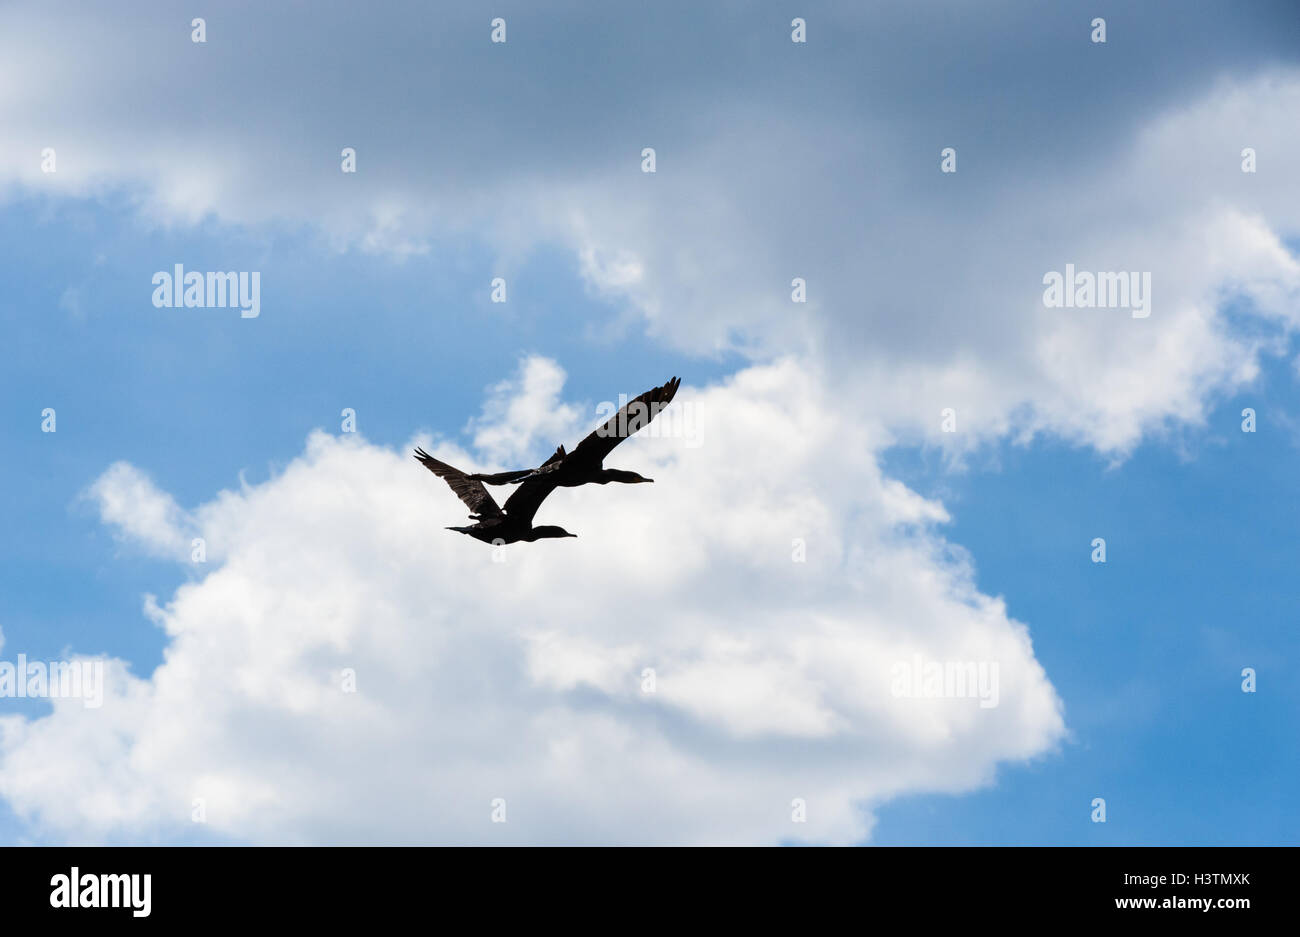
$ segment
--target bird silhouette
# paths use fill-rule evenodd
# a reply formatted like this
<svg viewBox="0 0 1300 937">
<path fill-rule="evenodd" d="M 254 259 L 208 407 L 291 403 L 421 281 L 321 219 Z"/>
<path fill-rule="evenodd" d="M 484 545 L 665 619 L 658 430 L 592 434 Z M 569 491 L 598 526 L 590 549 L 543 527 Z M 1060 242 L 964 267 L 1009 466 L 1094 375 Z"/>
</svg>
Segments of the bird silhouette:
<svg viewBox="0 0 1300 937">
<path fill-rule="evenodd" d="M 680 378 L 674 377 L 663 385 L 650 389 L 629 402 L 603 424 L 591 432 L 569 453 L 561 445 L 549 459 L 536 469 L 487 474 L 466 475 L 467 479 L 495 485 L 518 483 L 530 484 L 545 479 L 555 487 L 574 487 L 589 483 L 606 484 L 610 482 L 631 483 L 654 482 L 636 472 L 603 467 L 603 461 L 618 444 L 650 423 L 674 397 L 680 384 Z"/>
<path fill-rule="evenodd" d="M 445 481 L 451 489 L 471 511 L 470 519 L 478 522 L 474 525 L 448 528 L 487 543 L 533 542 L 540 539 L 572 537 L 578 536 L 557 526 L 533 526 L 533 519 L 541 503 L 556 487 L 549 477 L 541 476 L 527 480 L 505 501 L 504 508 L 498 505 L 480 481 L 430 455 L 421 448 L 416 448 L 413 456 L 427 468 Z"/>
</svg>

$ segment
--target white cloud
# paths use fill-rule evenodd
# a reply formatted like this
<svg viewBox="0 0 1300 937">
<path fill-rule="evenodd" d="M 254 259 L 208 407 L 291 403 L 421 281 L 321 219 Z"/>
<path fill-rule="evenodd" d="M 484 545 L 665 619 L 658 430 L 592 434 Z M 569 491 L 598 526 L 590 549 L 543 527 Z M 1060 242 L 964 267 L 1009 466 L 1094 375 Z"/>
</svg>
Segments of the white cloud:
<svg viewBox="0 0 1300 937">
<path fill-rule="evenodd" d="M 997 763 L 1049 752 L 1063 735 L 1061 706 L 1033 652 L 1026 629 L 974 586 L 970 568 L 929 524 L 943 509 L 882 478 L 865 435 L 846 427 L 798 361 L 745 370 L 722 386 L 681 389 L 677 404 L 698 407 L 700 447 L 688 448 L 678 439 L 637 437 L 619 446 L 617 462 L 653 474 L 657 484 L 560 490 L 544 504 L 538 522 L 563 522 L 579 539 L 507 547 L 506 563 L 493 563 L 491 548 L 441 528 L 463 520 L 464 509 L 448 489 L 408 456 L 352 438 L 313 434 L 303 455 L 266 483 L 223 494 L 194 512 L 199 530 L 223 551 L 207 575 L 150 609 L 167 631 L 166 662 L 146 678 L 113 667 L 102 710 L 62 707 L 38 720 L 0 720 L 0 795 L 51 838 L 185 837 L 194 798 L 204 798 L 210 831 L 256 842 L 773 842 L 793 837 L 848 843 L 870 833 L 870 806 L 902 791 L 961 791 L 989 781 Z M 998 660 L 1001 704 L 892 697 L 891 667 L 915 654 L 938 660 Z M 104 521 L 151 545 L 175 539 L 165 498 L 126 466 L 113 466 L 96 485 Z M 553 362 L 525 362 L 523 384 L 550 401 L 554 386 L 526 374 L 559 374 Z M 506 797 L 508 824 L 491 824 L 489 803 Z M 796 796 L 809 802 L 808 824 L 789 821 Z M 340 692 L 342 669 L 355 669 L 359 693 Z M 506 417 L 531 426 L 532 411 L 514 406 Z M 646 667 L 656 671 L 657 693 L 641 692 Z M 791 562 L 794 539 L 806 541 L 807 562 Z M 433 448 L 454 462 L 466 455 L 445 443 Z M 143 524 L 126 506 L 144 507 Z"/>
<path fill-rule="evenodd" d="M 169 493 L 161 491 L 145 473 L 124 461 L 111 465 L 88 490 L 89 497 L 97 503 L 101 518 L 118 529 L 122 536 L 134 542 L 152 554 L 166 558 L 177 559 L 189 551 L 191 521 Z"/>
<path fill-rule="evenodd" d="M 496 463 L 511 463 L 513 468 L 528 464 L 541 440 L 553 440 L 572 435 L 579 422 L 578 409 L 561 402 L 559 397 L 566 375 L 555 361 L 537 356 L 528 356 L 521 363 L 520 372 L 515 379 L 503 381 L 492 387 L 480 418 L 472 422 L 474 447 Z"/>
<path fill-rule="evenodd" d="M 165 5 L 125 10 L 89 6 L 73 19 L 46 5 L 18 3 L 0 13 L 0 114 L 10 144 L 0 156 L 0 181 L 21 192 L 90 195 L 128 191 L 143 214 L 167 225 L 212 217 L 235 225 L 312 225 L 329 244 L 410 255 L 439 238 L 471 236 L 515 260 L 539 243 L 563 245 L 594 292 L 633 311 L 653 338 L 696 355 L 736 348 L 760 361 L 794 352 L 818 361 L 868 418 L 898 438 L 966 449 L 998 437 L 1053 433 L 1122 457 L 1146 435 L 1203 420 L 1209 402 L 1252 381 L 1264 355 L 1279 353 L 1299 324 L 1300 275 L 1283 241 L 1300 233 L 1300 194 L 1283 158 L 1300 147 L 1293 116 L 1300 101 L 1300 70 L 1277 66 L 1206 83 L 1197 71 L 1182 99 L 1154 93 L 1142 114 L 1140 90 L 1094 107 L 1069 95 L 1023 118 L 1045 124 L 1031 139 L 984 128 L 977 137 L 953 113 L 967 90 L 936 87 L 903 49 L 878 69 L 915 98 L 904 115 L 880 85 L 844 68 L 854 42 L 915 27 L 892 13 L 828 4 L 822 28 L 843 35 L 842 49 L 817 48 L 827 93 L 792 107 L 779 89 L 803 75 L 755 19 L 731 20 L 726 27 L 761 45 L 768 81 L 757 87 L 723 79 L 755 66 L 745 41 L 719 47 L 713 58 L 662 69 L 639 57 L 601 83 L 557 57 L 551 40 L 580 41 L 587 14 L 572 5 L 516 14 L 507 47 L 489 48 L 478 8 L 454 5 L 431 24 L 420 4 L 392 10 L 392 19 L 361 28 L 346 13 L 323 6 L 306 19 L 271 5 L 235 6 L 209 22 L 209 43 L 197 46 Z M 1150 270 L 1155 292 L 1152 318 L 1134 321 L 1122 311 L 1044 309 L 1041 276 L 1067 263 L 1092 270 Z M 1228 296 L 1243 297 L 1276 334 L 1270 342 L 1234 331 L 1220 310 Z M 682 30 L 631 20 L 610 29 L 657 30 L 631 54 L 688 41 Z M 935 129 L 960 128 L 958 174 L 940 174 Z M 986 35 L 1022 54 L 1012 8 L 979 15 L 1008 22 Z M 333 48 L 349 61 L 386 64 L 340 70 L 331 57 L 288 57 L 287 35 L 295 48 Z M 1045 128 L 1076 109 L 1087 132 L 1056 140 Z M 43 175 L 37 155 L 47 145 L 59 150 L 59 172 Z M 953 24 L 927 26 L 952 40 L 969 13 L 956 4 Z M 940 435 L 938 412 L 957 409 L 960 433 Z M 660 151 L 656 175 L 638 171 L 645 144 Z M 338 171 L 344 145 L 358 148 L 358 173 Z M 795 275 L 808 280 L 808 304 L 788 300 Z M 1257 148 L 1259 173 L 1239 171 L 1244 146 Z M 1002 75 L 1008 83 L 1042 81 L 1029 67 Z M 276 60 L 274 80 L 248 62 Z M 394 43 L 393 32 L 421 34 L 420 41 Z M 213 104 L 213 87 L 240 107 Z M 1156 15 L 1131 27 L 1152 30 Z"/>
</svg>

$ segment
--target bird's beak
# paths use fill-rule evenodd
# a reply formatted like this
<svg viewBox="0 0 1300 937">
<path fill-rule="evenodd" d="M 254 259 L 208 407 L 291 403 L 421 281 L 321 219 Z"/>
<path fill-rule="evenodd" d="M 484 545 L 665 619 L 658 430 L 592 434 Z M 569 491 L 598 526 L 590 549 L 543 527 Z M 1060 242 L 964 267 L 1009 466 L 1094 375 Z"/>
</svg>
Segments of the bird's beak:
<svg viewBox="0 0 1300 937">
<path fill-rule="evenodd" d="M 567 536 L 576 538 L 579 535 L 572 533 L 568 533 Z"/>
<path fill-rule="evenodd" d="M 647 478 L 643 478 L 639 481 L 650 483 L 654 482 L 654 479 Z"/>
</svg>

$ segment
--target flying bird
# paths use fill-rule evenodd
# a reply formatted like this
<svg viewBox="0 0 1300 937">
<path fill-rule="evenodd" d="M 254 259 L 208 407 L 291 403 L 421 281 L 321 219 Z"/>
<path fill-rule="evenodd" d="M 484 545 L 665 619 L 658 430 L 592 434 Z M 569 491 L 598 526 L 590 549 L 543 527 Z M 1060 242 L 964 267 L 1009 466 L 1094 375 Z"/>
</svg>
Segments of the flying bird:
<svg viewBox="0 0 1300 937">
<path fill-rule="evenodd" d="M 619 443 L 650 423 L 673 398 L 680 384 L 680 378 L 674 377 L 663 385 L 650 389 L 629 402 L 608 420 L 589 434 L 568 454 L 562 444 L 551 457 L 537 469 L 498 473 L 468 475 L 468 479 L 496 485 L 523 482 L 528 485 L 545 478 L 554 487 L 576 487 L 587 483 L 606 484 L 610 482 L 631 483 L 654 482 L 636 472 L 603 467 L 603 461 Z"/>
<path fill-rule="evenodd" d="M 501 508 L 480 481 L 430 455 L 421 448 L 416 448 L 414 455 L 425 467 L 442 479 L 471 511 L 470 519 L 478 522 L 474 526 L 446 527 L 487 543 L 533 542 L 540 539 L 574 537 L 578 536 L 558 526 L 533 526 L 533 519 L 541 503 L 557 486 L 547 477 L 536 477 L 523 482 Z"/>
</svg>

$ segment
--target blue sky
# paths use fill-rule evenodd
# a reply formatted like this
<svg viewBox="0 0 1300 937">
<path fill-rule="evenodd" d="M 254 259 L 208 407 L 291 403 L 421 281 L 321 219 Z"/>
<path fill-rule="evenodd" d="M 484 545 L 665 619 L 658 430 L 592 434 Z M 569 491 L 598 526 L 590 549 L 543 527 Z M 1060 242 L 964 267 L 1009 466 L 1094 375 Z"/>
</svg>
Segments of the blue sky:
<svg viewBox="0 0 1300 937">
<path fill-rule="evenodd" d="M 999 772 L 997 787 L 965 798 L 913 798 L 884 808 L 876 841 L 881 844 L 1202 845 L 1293 844 L 1298 826 L 1292 782 L 1300 766 L 1293 738 L 1300 697 L 1286 675 L 1295 659 L 1293 553 L 1287 539 L 1297 520 L 1292 473 L 1300 440 L 1291 426 L 1260 427 L 1255 436 L 1240 433 L 1240 409 L 1266 401 L 1279 416 L 1294 414 L 1299 400 L 1290 374 L 1279 368 L 1265 375 L 1256 391 L 1221 402 L 1203 431 L 1188 434 L 1186 456 L 1162 446 L 1146 446 L 1114 470 L 1091 454 L 1059 445 L 1001 449 L 997 462 L 956 480 L 914 453 L 898 453 L 899 475 L 925 491 L 941 488 L 956 517 L 949 536 L 975 554 L 981 588 L 1007 597 L 1014 616 L 1034 623 L 1035 649 L 1065 699 L 1073 736 L 1060 757 Z M 1097 796 L 1105 796 L 1111 809 L 1105 825 L 1083 822 L 1075 806 Z M 1270 692 L 1240 693 L 1243 666 L 1278 683 Z M 1092 564 L 1090 543 L 1095 535 L 1107 538 L 1107 564 Z"/>
<path fill-rule="evenodd" d="M 0 63 L 53 76 L 44 87 L 0 96 L 0 117 L 11 130 L 0 165 L 0 308 L 9 338 L 0 375 L 1 482 L 16 495 L 0 503 L 0 659 L 101 655 L 126 663 L 103 714 L 0 698 L 0 842 L 858 842 L 878 845 L 1295 843 L 1295 605 L 1300 196 L 1294 169 L 1300 21 L 1288 4 L 1146 5 L 1139 11 L 998 2 L 984 10 L 814 4 L 806 47 L 789 43 L 789 11 L 769 5 L 677 9 L 678 17 L 506 5 L 510 41 L 493 47 L 479 5 L 388 10 L 360 25 L 329 4 L 304 21 L 239 3 L 209 17 L 205 45 L 160 4 L 115 19 L 18 3 L 0 13 Z M 575 524 L 580 540 L 511 553 L 502 567 L 441 526 L 462 522 L 457 502 L 405 454 L 420 439 L 450 461 L 516 467 L 586 433 L 599 404 L 678 375 L 704 445 L 675 434 L 625 443 L 610 464 L 652 468 L 659 485 L 554 496 L 544 522 Z M 876 670 L 905 651 L 1002 662 L 1004 703 L 987 713 L 881 701 Z M 1153 271 L 1154 313 L 1043 308 L 1040 277 L 1064 267 Z M 151 275 L 179 263 L 189 270 L 260 271 L 262 313 L 153 307 Z M 474 813 L 500 791 L 518 813 L 503 829 Z M 176 554 L 198 532 L 212 541 L 206 566 Z M 335 692 L 341 667 L 363 675 L 357 701 Z M 648 664 L 664 682 L 653 701 L 635 691 Z M 359 149 L 356 177 L 337 172 L 340 145 Z M 792 797 L 812 804 L 808 827 L 790 827 Z M 958 173 L 939 174 L 939 149 L 958 147 Z M 339 433 L 342 408 L 356 409 L 360 439 Z M 1108 17 L 1107 44 L 1088 41 L 1091 17 Z M 1239 171 L 1245 145 L 1259 148 L 1259 174 Z M 196 796 L 212 805 L 208 826 L 188 820 Z M 790 277 L 802 275 L 811 300 L 790 304 Z M 1257 668 L 1259 692 L 1241 693 L 1241 668 Z M 645 145 L 659 149 L 655 175 L 638 169 Z M 45 145 L 58 148 L 58 172 L 38 170 Z M 509 302 L 489 301 L 494 276 L 507 278 Z M 1257 409 L 1258 433 L 1240 432 L 1242 407 Z M 1107 823 L 1089 822 L 1092 798 L 1107 798 Z M 807 539 L 808 563 L 791 563 L 791 538 Z M 952 406 L 960 432 L 942 433 L 938 414 Z M 1089 561 L 1096 536 L 1107 539 L 1107 563 Z M 56 408 L 57 433 L 41 433 L 43 408 Z"/>
</svg>

